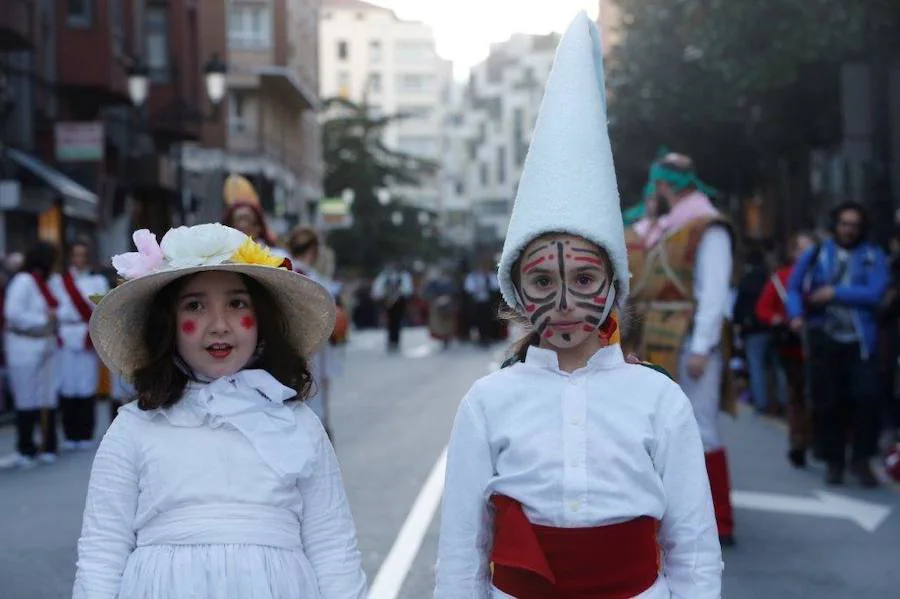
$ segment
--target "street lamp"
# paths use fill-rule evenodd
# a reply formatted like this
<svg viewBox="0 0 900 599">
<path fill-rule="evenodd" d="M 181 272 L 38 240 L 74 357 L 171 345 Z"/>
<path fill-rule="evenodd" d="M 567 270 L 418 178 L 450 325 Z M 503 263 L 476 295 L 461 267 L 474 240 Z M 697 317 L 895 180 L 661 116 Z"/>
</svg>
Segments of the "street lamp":
<svg viewBox="0 0 900 599">
<path fill-rule="evenodd" d="M 391 218 L 393 225 L 398 227 L 403 224 L 403 213 L 400 211 L 396 211 L 392 213 Z"/>
<path fill-rule="evenodd" d="M 217 53 L 213 53 L 204 66 L 203 71 L 206 93 L 213 109 L 208 115 L 198 111 L 188 114 L 182 94 L 180 73 L 173 59 L 173 66 L 170 72 L 174 88 L 175 115 L 178 131 L 183 130 L 186 122 L 210 122 L 218 119 L 219 109 L 226 92 L 226 82 L 227 66 L 219 57 Z M 140 108 L 145 104 L 149 95 L 150 79 L 150 70 L 140 57 L 136 57 L 127 72 L 129 97 L 135 107 Z M 186 221 L 187 213 L 192 212 L 190 192 L 184 188 L 184 163 L 183 144 L 179 142 L 176 178 L 176 187 L 181 198 L 180 213 L 182 222 Z"/>
<path fill-rule="evenodd" d="M 351 188 L 347 188 L 342 191 L 341 197 L 345 204 L 349 207 L 351 207 L 355 201 L 355 191 Z"/>
<path fill-rule="evenodd" d="M 376 190 L 377 200 L 381 206 L 386 206 L 390 203 L 391 199 L 390 192 L 387 188 L 380 188 Z"/>
</svg>

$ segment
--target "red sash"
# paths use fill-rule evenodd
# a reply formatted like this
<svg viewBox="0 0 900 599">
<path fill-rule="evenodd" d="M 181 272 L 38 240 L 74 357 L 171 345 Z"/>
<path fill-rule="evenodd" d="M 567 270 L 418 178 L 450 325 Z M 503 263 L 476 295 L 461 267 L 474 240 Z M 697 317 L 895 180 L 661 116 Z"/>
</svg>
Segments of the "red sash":
<svg viewBox="0 0 900 599">
<path fill-rule="evenodd" d="M 63 274 L 62 278 L 64 286 L 75 307 L 85 324 L 88 324 L 93 310 L 78 289 L 72 276 L 70 271 L 66 270 Z M 87 332 L 85 340 L 85 349 L 93 349 L 93 347 L 89 332 Z"/>
<path fill-rule="evenodd" d="M 586 528 L 557 528 L 529 523 L 519 502 L 501 495 L 493 495 L 492 501 L 496 508 L 494 543 L 491 556 L 493 567 L 493 585 L 505 593 L 522 599 L 630 599 L 651 588 L 659 576 L 661 565 L 657 534 L 659 523 L 656 519 L 645 516 L 618 524 Z"/>
<path fill-rule="evenodd" d="M 31 275 L 48 306 L 51 310 L 55 310 L 60 304 L 49 288 L 45 279 L 36 272 L 32 272 Z M 61 347 L 61 339 L 57 334 L 57 345 Z"/>
</svg>

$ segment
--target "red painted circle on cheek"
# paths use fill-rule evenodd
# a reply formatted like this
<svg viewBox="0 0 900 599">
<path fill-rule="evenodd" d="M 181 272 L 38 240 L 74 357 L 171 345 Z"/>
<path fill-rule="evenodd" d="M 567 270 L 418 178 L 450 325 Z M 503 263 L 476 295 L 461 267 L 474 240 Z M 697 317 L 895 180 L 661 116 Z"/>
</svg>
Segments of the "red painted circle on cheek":
<svg viewBox="0 0 900 599">
<path fill-rule="evenodd" d="M 191 320 L 187 320 L 182 323 L 181 328 L 182 332 L 186 334 L 191 334 L 195 332 L 197 327 L 196 323 Z"/>
<path fill-rule="evenodd" d="M 551 338 L 554 334 L 553 331 L 549 330 L 548 330 L 543 333 L 543 337 L 546 339 L 547 339 Z"/>
<path fill-rule="evenodd" d="M 598 296 L 593 299 L 593 303 L 600 305 L 605 306 L 607 300 L 606 296 Z"/>
<path fill-rule="evenodd" d="M 534 304 L 528 304 L 526 307 L 526 311 L 530 313 L 535 311 L 536 309 L 536 305 Z"/>
<path fill-rule="evenodd" d="M 256 321 L 255 317 L 251 316 L 244 316 L 241 320 L 241 326 L 245 329 L 253 329 L 256 325 Z"/>
</svg>

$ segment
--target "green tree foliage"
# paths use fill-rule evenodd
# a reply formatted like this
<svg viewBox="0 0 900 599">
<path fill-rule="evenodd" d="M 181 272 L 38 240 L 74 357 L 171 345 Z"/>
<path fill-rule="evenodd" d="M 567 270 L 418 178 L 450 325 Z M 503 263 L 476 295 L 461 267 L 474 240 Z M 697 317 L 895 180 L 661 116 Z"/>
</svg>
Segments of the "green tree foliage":
<svg viewBox="0 0 900 599">
<path fill-rule="evenodd" d="M 347 189 L 353 190 L 355 198 L 352 207 L 355 222 L 351 228 L 330 233 L 329 242 L 334 248 L 343 266 L 369 274 L 377 272 L 387 261 L 417 257 L 429 258 L 435 251 L 430 238 L 424 236 L 422 227 L 418 223 L 418 211 L 404 206 L 402 198 L 392 197 L 390 205 L 384 206 L 377 201 L 377 190 L 395 184 L 417 185 L 422 175 L 433 171 L 435 164 L 389 148 L 383 143 L 384 129 L 404 115 L 374 116 L 365 105 L 360 105 L 341 98 L 325 100 L 324 112 L 329 115 L 322 128 L 322 143 L 325 168 L 325 192 L 328 197 L 338 197 Z M 392 224 L 391 215 L 398 211 L 404 214 L 403 224 L 399 226 Z"/>
<path fill-rule="evenodd" d="M 615 0 L 622 15 L 620 41 L 608 58 L 611 130 L 626 194 L 637 200 L 646 169 L 658 146 L 665 145 L 693 155 L 712 182 L 728 191 L 745 191 L 767 175 L 766 156 L 803 151 L 823 141 L 822 124 L 836 122 L 837 97 L 836 65 L 842 60 L 866 57 L 877 40 L 892 40 L 900 23 L 900 3 L 895 0 Z"/>
</svg>

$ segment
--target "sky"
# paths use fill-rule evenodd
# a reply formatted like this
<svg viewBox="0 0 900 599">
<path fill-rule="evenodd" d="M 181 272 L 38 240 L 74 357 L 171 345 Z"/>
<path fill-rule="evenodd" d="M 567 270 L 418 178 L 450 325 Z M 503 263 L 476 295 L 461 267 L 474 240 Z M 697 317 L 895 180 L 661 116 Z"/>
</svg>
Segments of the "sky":
<svg viewBox="0 0 900 599">
<path fill-rule="evenodd" d="M 435 32 L 437 51 L 442 57 L 453 61 L 455 78 L 465 77 L 470 68 L 487 57 L 491 43 L 506 41 L 515 33 L 545 34 L 553 31 L 562 32 L 579 11 L 585 10 L 592 19 L 596 19 L 599 5 L 598 0 L 367 0 L 372 3 L 392 9 L 402 19 L 422 21 L 432 26 Z"/>
</svg>

